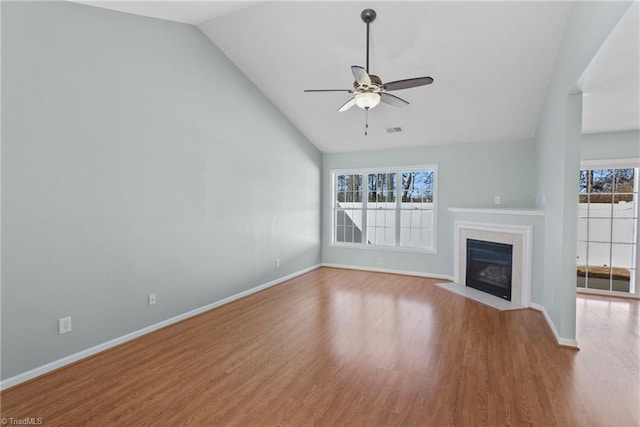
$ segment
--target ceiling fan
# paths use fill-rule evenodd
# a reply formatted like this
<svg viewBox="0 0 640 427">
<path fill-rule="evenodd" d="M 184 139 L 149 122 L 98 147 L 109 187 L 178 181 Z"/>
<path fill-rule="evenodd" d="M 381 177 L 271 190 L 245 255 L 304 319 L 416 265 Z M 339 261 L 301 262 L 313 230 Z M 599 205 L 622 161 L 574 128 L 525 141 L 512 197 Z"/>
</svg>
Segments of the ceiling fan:
<svg viewBox="0 0 640 427">
<path fill-rule="evenodd" d="M 403 107 L 410 104 L 407 101 L 387 92 L 427 85 L 434 83 L 432 77 L 422 77 L 406 79 L 385 83 L 377 76 L 369 73 L 369 26 L 376 18 L 376 12 L 372 9 L 364 9 L 361 14 L 361 19 L 366 23 L 366 68 L 359 66 L 352 66 L 351 69 L 355 80 L 353 84 L 353 89 L 328 89 L 304 90 L 304 92 L 346 92 L 355 94 L 337 110 L 342 113 L 355 105 L 363 109 L 367 113 L 370 108 L 373 108 L 381 102 L 397 107 Z M 368 123 L 368 113 L 367 115 L 365 130 L 365 135 L 367 135 Z"/>
</svg>

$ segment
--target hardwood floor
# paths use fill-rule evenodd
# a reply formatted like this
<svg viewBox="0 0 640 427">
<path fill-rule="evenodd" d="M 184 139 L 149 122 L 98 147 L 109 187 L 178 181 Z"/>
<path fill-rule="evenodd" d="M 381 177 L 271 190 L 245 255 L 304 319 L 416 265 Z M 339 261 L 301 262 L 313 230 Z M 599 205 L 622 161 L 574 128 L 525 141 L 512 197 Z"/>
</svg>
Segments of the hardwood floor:
<svg viewBox="0 0 640 427">
<path fill-rule="evenodd" d="M 557 346 L 540 313 L 532 310 L 500 312 L 432 285 L 437 280 L 388 274 L 321 268 L 282 284 L 156 332 L 2 393 L 2 417 L 41 417 L 46 425 L 235 425 L 239 426 L 266 425 L 399 425 L 589 425 L 636 426 L 640 423 L 639 332 L 639 302 L 590 296 L 578 297 L 579 352 Z"/>
</svg>

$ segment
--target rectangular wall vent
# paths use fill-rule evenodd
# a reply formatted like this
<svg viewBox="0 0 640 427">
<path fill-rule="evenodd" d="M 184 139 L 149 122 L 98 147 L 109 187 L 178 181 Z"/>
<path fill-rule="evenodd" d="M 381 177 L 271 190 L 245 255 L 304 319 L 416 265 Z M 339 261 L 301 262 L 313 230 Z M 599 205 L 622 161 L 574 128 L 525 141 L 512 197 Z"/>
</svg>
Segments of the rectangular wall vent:
<svg viewBox="0 0 640 427">
<path fill-rule="evenodd" d="M 402 132 L 402 128 L 400 127 L 391 127 L 386 129 L 387 133 L 393 133 Z"/>
</svg>

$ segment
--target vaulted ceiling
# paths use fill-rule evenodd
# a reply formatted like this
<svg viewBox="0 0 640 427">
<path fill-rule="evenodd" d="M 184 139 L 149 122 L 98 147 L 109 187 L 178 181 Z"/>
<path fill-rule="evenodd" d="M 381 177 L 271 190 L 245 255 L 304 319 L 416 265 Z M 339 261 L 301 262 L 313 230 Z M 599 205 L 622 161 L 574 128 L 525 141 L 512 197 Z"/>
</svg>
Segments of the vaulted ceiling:
<svg viewBox="0 0 640 427">
<path fill-rule="evenodd" d="M 491 1 L 459 2 L 410 1 L 336 2 L 309 1 L 301 2 L 235 2 L 89 1 L 82 3 L 197 25 L 274 104 L 323 152 L 343 152 L 415 146 L 526 139 L 534 136 L 570 11 L 570 2 L 495 2 Z M 411 104 L 401 109 L 383 103 L 369 111 L 369 133 L 365 136 L 365 111 L 356 107 L 341 113 L 336 110 L 353 95 L 346 93 L 304 93 L 303 89 L 351 89 L 354 80 L 350 70 L 351 65 L 365 66 L 365 25 L 360 18 L 361 10 L 375 8 L 378 17 L 371 25 L 370 73 L 380 76 L 383 82 L 422 76 L 433 76 L 434 84 L 393 92 Z M 388 128 L 401 128 L 401 132 L 388 132 Z"/>
</svg>

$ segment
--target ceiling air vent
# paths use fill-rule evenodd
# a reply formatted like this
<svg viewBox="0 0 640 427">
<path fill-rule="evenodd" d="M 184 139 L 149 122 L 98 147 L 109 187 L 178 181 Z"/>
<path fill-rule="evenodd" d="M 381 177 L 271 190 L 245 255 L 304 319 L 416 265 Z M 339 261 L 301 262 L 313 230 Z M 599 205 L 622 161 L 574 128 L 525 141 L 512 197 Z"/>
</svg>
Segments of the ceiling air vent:
<svg viewBox="0 0 640 427">
<path fill-rule="evenodd" d="M 400 127 L 391 127 L 386 129 L 387 133 L 395 133 L 402 132 L 402 128 Z"/>
</svg>

